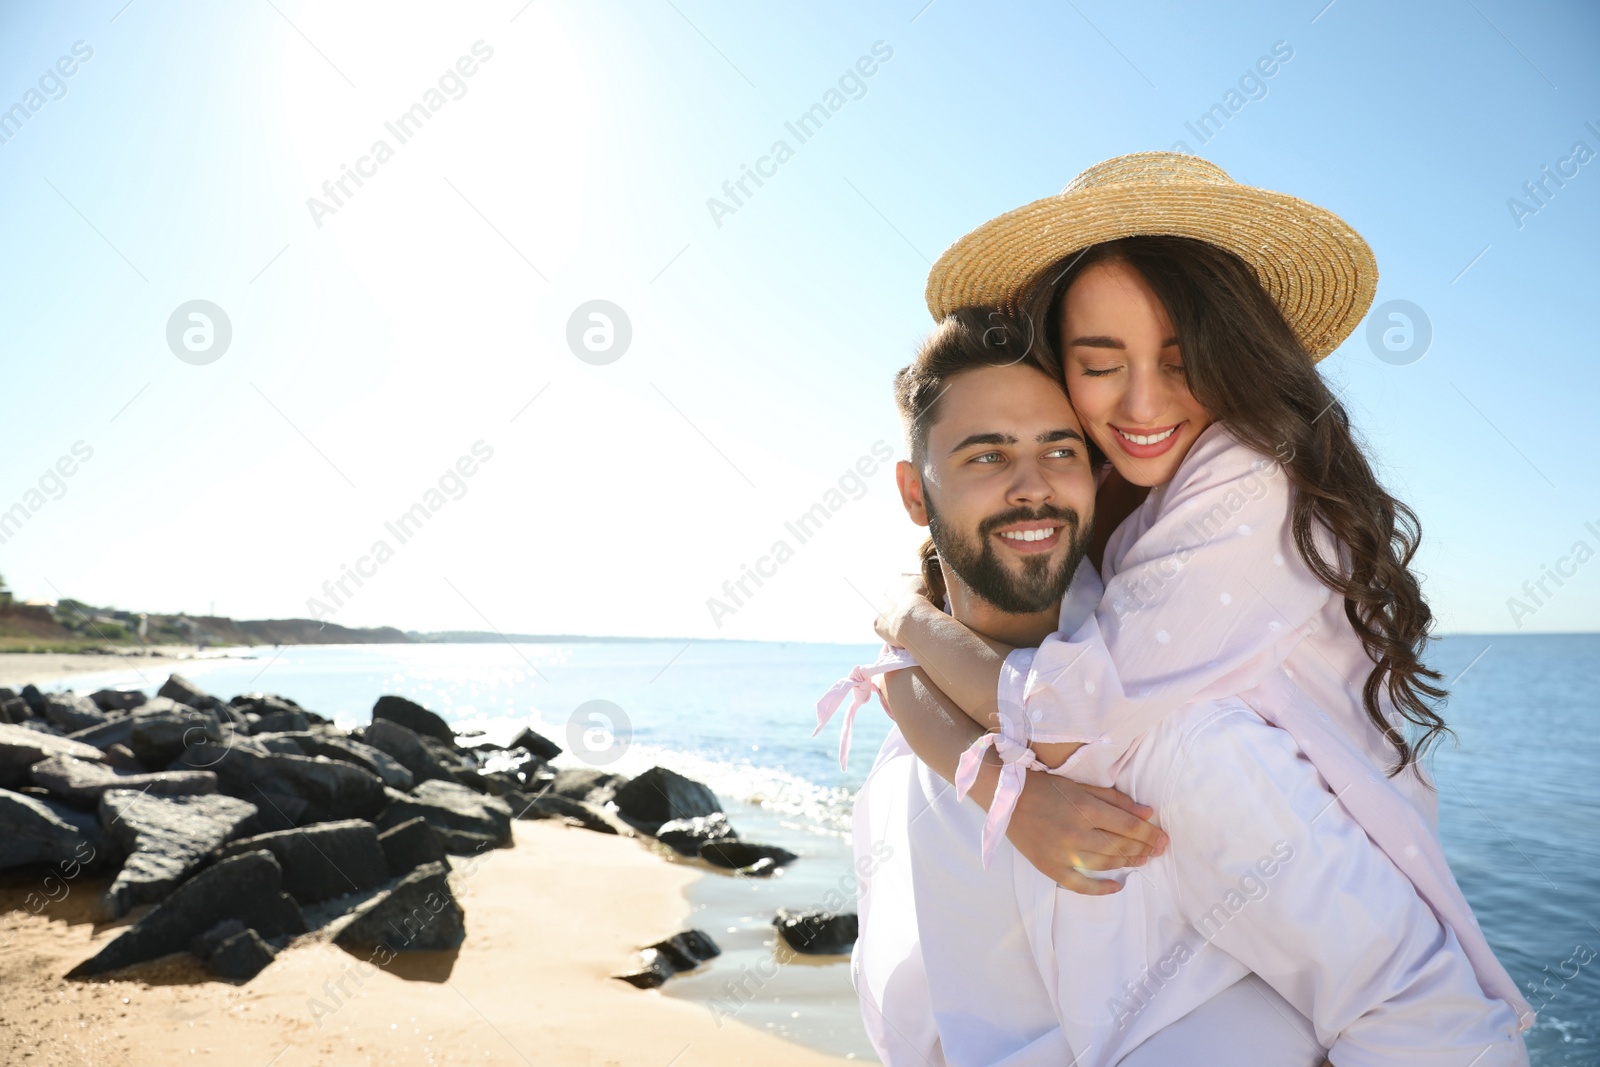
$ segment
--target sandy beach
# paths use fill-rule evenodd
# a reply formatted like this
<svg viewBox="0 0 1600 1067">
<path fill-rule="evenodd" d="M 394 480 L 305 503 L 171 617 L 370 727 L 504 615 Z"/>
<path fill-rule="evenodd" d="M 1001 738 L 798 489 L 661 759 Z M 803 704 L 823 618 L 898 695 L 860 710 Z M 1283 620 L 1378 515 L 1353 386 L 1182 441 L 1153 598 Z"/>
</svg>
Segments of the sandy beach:
<svg viewBox="0 0 1600 1067">
<path fill-rule="evenodd" d="M 110 672 L 134 671 L 147 675 L 151 684 L 159 684 L 171 671 L 181 671 L 184 660 L 222 656 L 237 657 L 260 656 L 263 649 L 234 648 L 198 650 L 192 645 L 155 646 L 123 654 L 44 653 L 0 653 L 0 686 L 19 690 L 24 684 L 33 683 L 45 688 L 45 683 L 61 678 Z M 270 657 L 272 649 L 267 647 L 265 654 Z"/>
<path fill-rule="evenodd" d="M 426 1063 L 608 1065 L 821 1064 L 841 1061 L 731 1019 L 716 1020 L 705 1006 L 634 987 L 609 976 L 633 968 L 639 947 L 683 929 L 689 909 L 682 892 L 701 872 L 664 861 L 638 841 L 542 822 L 517 822 L 514 847 L 459 861 L 451 882 L 467 915 L 467 941 L 457 953 L 412 954 L 389 972 L 370 973 L 356 957 L 313 934 L 299 940 L 246 986 L 217 981 L 187 956 L 172 957 L 121 980 L 77 982 L 61 976 L 117 934 L 122 924 L 96 926 L 90 904 L 105 883 L 84 879 L 68 886 L 66 897 L 33 914 L 26 900 L 42 887 L 13 875 L 0 888 L 0 1063 L 33 1065 L 168 1064 L 180 1061 L 297 1067 L 315 1065 Z"/>
</svg>

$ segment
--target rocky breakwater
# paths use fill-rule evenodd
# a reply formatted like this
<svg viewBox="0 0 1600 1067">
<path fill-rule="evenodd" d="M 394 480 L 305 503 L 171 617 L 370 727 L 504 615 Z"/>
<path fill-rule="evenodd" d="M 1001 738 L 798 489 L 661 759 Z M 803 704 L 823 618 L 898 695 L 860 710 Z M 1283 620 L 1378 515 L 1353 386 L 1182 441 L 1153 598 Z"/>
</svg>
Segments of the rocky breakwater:
<svg viewBox="0 0 1600 1067">
<path fill-rule="evenodd" d="M 451 857 L 508 846 L 513 817 L 555 778 L 546 761 L 561 750 L 531 732 L 524 740 L 540 752 L 458 740 L 439 716 L 400 696 L 379 699 L 368 727 L 347 731 L 284 696 L 253 693 L 223 701 L 173 674 L 153 698 L 139 691 L 107 690 L 91 694 L 0 689 L 0 870 L 49 888 L 86 875 L 106 881 L 96 905 L 102 920 L 120 920 L 143 908 L 123 931 L 70 975 L 89 978 L 187 950 L 222 978 L 248 980 L 294 937 L 325 926 L 335 941 L 382 964 L 401 951 L 456 949 L 465 938 L 465 917 L 450 888 Z"/>
<path fill-rule="evenodd" d="M 400 952 L 457 949 L 465 939 L 465 916 L 450 887 L 451 859 L 511 845 L 513 819 L 552 819 L 589 831 L 646 839 L 667 856 L 733 877 L 769 878 L 798 857 L 783 848 L 742 840 L 709 787 L 659 765 L 631 778 L 593 768 L 552 768 L 561 748 L 530 728 L 505 746 L 454 733 L 442 716 L 400 695 L 379 697 L 367 726 L 347 731 L 284 696 L 251 692 L 224 702 L 174 673 L 153 697 L 127 689 L 89 693 L 0 690 L 0 868 L 60 884 L 86 874 L 108 880 L 97 907 L 107 921 L 147 908 L 70 977 L 89 978 L 187 950 L 223 979 L 253 978 L 296 936 L 325 927 L 334 941 L 382 966 Z M 704 931 L 686 930 L 642 948 L 641 967 L 615 977 L 647 989 L 720 953 Z M 802 952 L 847 953 L 854 938 L 854 915 L 780 910 L 773 920 L 785 941 Z"/>
</svg>

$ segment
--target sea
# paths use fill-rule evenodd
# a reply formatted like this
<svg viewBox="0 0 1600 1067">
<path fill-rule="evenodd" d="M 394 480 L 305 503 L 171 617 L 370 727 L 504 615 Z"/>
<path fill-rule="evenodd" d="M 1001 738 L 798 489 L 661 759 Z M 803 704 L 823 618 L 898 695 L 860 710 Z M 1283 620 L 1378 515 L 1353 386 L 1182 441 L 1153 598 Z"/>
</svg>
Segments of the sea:
<svg viewBox="0 0 1600 1067">
<path fill-rule="evenodd" d="M 891 723 L 874 701 L 858 715 L 848 769 L 838 766 L 838 719 L 816 737 L 816 699 L 852 666 L 872 659 L 876 645 L 651 640 L 257 648 L 180 662 L 134 658 L 108 672 L 52 683 L 51 688 L 132 685 L 153 694 L 173 668 L 220 697 L 255 691 L 281 693 L 349 728 L 365 724 L 378 695 L 398 693 L 440 712 L 457 730 L 504 743 L 529 725 L 565 748 L 555 766 L 597 766 L 630 776 L 660 764 L 713 788 L 742 838 L 783 846 L 801 858 L 770 879 L 738 878 L 710 870 L 685 890 L 689 926 L 706 930 L 724 951 L 707 966 L 668 981 L 661 992 L 701 1004 L 720 1024 L 759 1027 L 819 1050 L 870 1063 L 876 1060 L 861 1024 L 846 957 L 799 957 L 782 944 L 770 922 L 777 907 L 854 909 L 849 833 L 852 802 Z M 1453 693 L 1441 713 L 1457 736 L 1435 747 L 1427 761 L 1440 790 L 1441 837 L 1458 881 L 1497 954 L 1540 1015 L 1527 1040 L 1535 1067 L 1592 1067 L 1600 1062 L 1600 684 L 1600 635 L 1444 636 L 1429 651 Z"/>
</svg>

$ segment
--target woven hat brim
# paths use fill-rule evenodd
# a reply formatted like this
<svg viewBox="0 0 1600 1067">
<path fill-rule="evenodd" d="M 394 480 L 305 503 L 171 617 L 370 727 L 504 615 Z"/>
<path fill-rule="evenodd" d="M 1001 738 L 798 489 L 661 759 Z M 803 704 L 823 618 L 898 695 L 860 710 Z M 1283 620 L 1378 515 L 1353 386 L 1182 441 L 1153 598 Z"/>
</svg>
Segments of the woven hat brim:
<svg viewBox="0 0 1600 1067">
<path fill-rule="evenodd" d="M 968 306 L 1010 307 L 1026 286 L 1046 268 L 1094 244 L 1136 235 L 1167 235 L 1197 238 L 1235 253 L 1251 267 L 1315 361 L 1329 355 L 1354 331 L 1371 306 L 1378 275 L 1375 258 L 1367 242 L 1336 214 L 1292 196 L 1249 186 L 1139 182 L 1081 190 L 1041 199 L 992 219 L 953 243 L 931 269 L 924 296 L 936 322 L 955 309 Z"/>
</svg>

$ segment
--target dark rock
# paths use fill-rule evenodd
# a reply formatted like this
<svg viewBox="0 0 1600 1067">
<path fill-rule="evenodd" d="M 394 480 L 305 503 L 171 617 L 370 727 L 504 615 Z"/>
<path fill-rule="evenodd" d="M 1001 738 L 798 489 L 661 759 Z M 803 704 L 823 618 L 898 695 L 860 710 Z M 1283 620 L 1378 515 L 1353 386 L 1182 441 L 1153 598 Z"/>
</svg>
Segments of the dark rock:
<svg viewBox="0 0 1600 1067">
<path fill-rule="evenodd" d="M 664 954 L 652 949 L 642 951 L 642 967 L 637 971 L 612 976 L 639 988 L 651 989 L 660 987 L 676 971 L 671 962 Z"/>
<path fill-rule="evenodd" d="M 297 702 L 289 698 L 274 694 L 256 692 L 234 696 L 227 704 L 243 714 L 253 714 L 264 716 L 285 712 L 296 712 L 307 714 Z"/>
<path fill-rule="evenodd" d="M 90 698 L 100 710 L 107 712 L 126 712 L 143 705 L 150 699 L 140 690 L 130 690 L 102 689 L 91 694 Z"/>
<path fill-rule="evenodd" d="M 387 719 L 377 719 L 364 730 L 362 741 L 367 744 L 391 756 L 409 771 L 417 783 L 432 780 L 456 782 L 447 765 L 443 763 L 423 744 L 419 735 L 400 724 Z"/>
<path fill-rule="evenodd" d="M 550 761 L 562 752 L 562 748 L 549 739 L 530 728 L 525 728 L 513 740 L 511 744 L 513 748 L 520 747 L 544 761 Z"/>
<path fill-rule="evenodd" d="M 630 837 L 637 836 L 636 831 L 614 814 L 593 804 L 554 794 L 547 794 L 531 798 L 521 794 L 507 796 L 517 818 L 532 819 L 564 818 L 572 825 L 599 832 Z"/>
<path fill-rule="evenodd" d="M 557 770 L 547 792 L 552 794 L 602 805 L 611 800 L 617 790 L 629 780 L 625 776 L 592 768 L 564 768 Z"/>
<path fill-rule="evenodd" d="M 241 720 L 249 723 L 249 733 L 254 734 L 278 732 L 306 731 L 313 722 L 325 722 L 323 718 L 307 711 L 289 698 L 271 694 L 254 693 L 235 696 L 227 705 Z"/>
<path fill-rule="evenodd" d="M 22 725 L 0 724 L 0 788 L 11 788 L 31 784 L 30 766 L 42 760 L 54 756 L 65 756 L 96 762 L 104 758 L 98 749 L 48 732 L 42 732 Z"/>
<path fill-rule="evenodd" d="M 522 791 L 522 780 L 512 773 L 504 771 L 482 772 L 479 779 L 484 791 L 494 796 L 503 797 Z M 458 772 L 458 778 L 461 773 L 472 773 L 470 772 Z"/>
<path fill-rule="evenodd" d="M 179 705 L 176 710 L 152 711 L 149 704 L 135 712 L 130 718 L 126 743 L 142 764 L 155 769 L 165 769 L 191 745 L 208 742 L 221 744 L 225 739 L 222 727 L 214 713 Z"/>
<path fill-rule="evenodd" d="M 126 745 L 120 744 L 112 744 L 103 750 L 106 764 L 114 770 L 130 774 L 136 774 L 147 773 L 147 769 Z"/>
<path fill-rule="evenodd" d="M 318 821 L 308 802 L 300 796 L 284 791 L 281 783 L 268 783 L 267 787 L 255 786 L 249 792 L 258 808 L 257 820 L 250 833 L 270 832 L 293 829 L 306 825 L 314 824 Z"/>
<path fill-rule="evenodd" d="M 448 866 L 447 854 L 444 839 L 424 818 L 415 817 L 392 827 L 378 834 L 378 840 L 390 872 L 399 875 L 428 863 L 441 862 Z"/>
<path fill-rule="evenodd" d="M 704 843 L 699 848 L 699 857 L 716 866 L 727 868 L 745 868 L 764 860 L 771 860 L 775 866 L 783 866 L 794 861 L 799 856 L 777 846 L 762 845 L 731 839 L 723 839 Z"/>
<path fill-rule="evenodd" d="M 13 695 L 9 697 L 0 698 L 0 724 L 16 724 L 26 721 L 33 715 L 27 704 L 21 697 Z"/>
<path fill-rule="evenodd" d="M 316 712 L 306 709 L 290 698 L 284 696 L 257 692 L 237 695 L 227 703 L 242 720 L 252 715 L 264 720 L 275 716 L 302 717 L 309 726 L 330 725 L 330 720 Z"/>
<path fill-rule="evenodd" d="M 307 729 L 310 723 L 306 713 L 298 709 L 286 709 L 280 711 L 260 715 L 250 726 L 250 733 L 255 734 L 290 731 L 302 731 Z"/>
<path fill-rule="evenodd" d="M 205 960 L 208 970 L 217 977 L 235 981 L 248 981 L 273 961 L 276 952 L 252 929 L 247 929 L 224 940 Z"/>
<path fill-rule="evenodd" d="M 213 710 L 223 703 L 220 699 L 205 692 L 194 685 L 181 675 L 173 673 L 158 691 L 157 695 L 198 710 Z"/>
<path fill-rule="evenodd" d="M 218 701 L 207 709 L 217 716 L 219 722 L 230 723 L 238 728 L 242 732 L 247 734 L 252 724 L 261 717 L 251 715 L 230 704 Z"/>
<path fill-rule="evenodd" d="M 543 790 L 554 782 L 555 771 L 537 757 L 530 756 L 505 769 L 507 773 L 519 782 L 518 789 L 531 792 Z"/>
<path fill-rule="evenodd" d="M 454 898 L 449 886 L 445 866 L 430 862 L 418 867 L 407 874 L 392 888 L 360 907 L 335 938 L 336 943 L 353 950 L 369 950 L 384 946 L 394 952 L 447 950 L 458 948 L 465 940 L 464 912 Z"/>
<path fill-rule="evenodd" d="M 706 933 L 697 929 L 690 929 L 647 947 L 658 952 L 668 960 L 677 972 L 691 970 L 706 960 L 720 955 L 721 951 Z"/>
<path fill-rule="evenodd" d="M 510 841 L 512 815 L 510 807 L 501 799 L 479 794 L 458 783 L 434 780 L 421 782 L 410 795 L 387 789 L 389 804 L 378 820 L 379 829 L 387 829 L 419 816 L 444 835 L 452 853 L 460 850 L 451 846 L 452 839 L 456 844 L 476 845 L 478 841 L 451 837 L 454 831 L 486 839 L 495 847 Z"/>
<path fill-rule="evenodd" d="M 45 719 L 64 733 L 68 733 L 101 724 L 106 721 L 106 715 L 90 698 L 70 691 L 46 694 Z"/>
<path fill-rule="evenodd" d="M 70 819 L 60 807 L 42 799 L 0 788 L 0 870 L 26 865 L 86 862 L 94 856 L 93 841 L 86 835 L 80 822 Z"/>
<path fill-rule="evenodd" d="M 250 735 L 263 747 L 271 753 L 286 755 L 305 755 L 304 747 L 299 743 L 295 735 L 275 732 L 254 732 Z"/>
<path fill-rule="evenodd" d="M 714 793 L 705 785 L 657 765 L 618 788 L 614 797 L 619 813 L 623 819 L 644 832 L 654 834 L 664 822 L 714 814 L 722 810 Z"/>
<path fill-rule="evenodd" d="M 378 776 L 386 786 L 405 792 L 411 790 L 416 780 L 412 773 L 394 757 L 380 749 L 356 740 L 309 733 L 295 737 L 306 755 L 321 756 L 354 764 Z"/>
<path fill-rule="evenodd" d="M 303 906 L 375 887 L 387 881 L 391 874 L 375 828 L 371 823 L 359 820 L 345 820 L 242 838 L 224 845 L 219 855 L 223 858 L 259 849 L 272 852 L 283 871 L 281 886 Z"/>
<path fill-rule="evenodd" d="M 94 976 L 187 949 L 197 934 L 210 930 L 225 919 L 234 918 L 267 938 L 305 933 L 305 920 L 295 900 L 281 891 L 281 868 L 270 852 L 257 851 L 220 861 L 172 890 L 171 894 L 90 959 L 68 973 L 71 978 Z"/>
<path fill-rule="evenodd" d="M 437 762 L 451 773 L 451 780 L 455 780 L 455 774 L 465 769 L 476 769 L 470 756 L 435 738 L 425 735 L 417 735 L 421 744 L 434 758 Z"/>
<path fill-rule="evenodd" d="M 165 698 L 154 698 L 125 714 L 109 717 L 104 723 L 73 732 L 72 739 L 104 750 L 115 744 L 129 745 L 134 723 L 145 716 L 167 714 L 192 716 L 198 714 L 194 709 Z"/>
<path fill-rule="evenodd" d="M 222 921 L 192 939 L 189 948 L 190 952 L 203 961 L 225 940 L 244 931 L 246 927 L 240 920 L 231 918 Z"/>
<path fill-rule="evenodd" d="M 455 742 L 454 733 L 442 717 L 414 702 L 401 696 L 386 695 L 379 698 L 375 704 L 372 713 L 374 722 L 383 719 L 397 723 L 421 736 L 430 736 L 452 747 Z"/>
<path fill-rule="evenodd" d="M 481 855 L 498 847 L 510 844 L 509 840 L 496 838 L 490 835 L 451 829 L 436 829 L 448 854 L 465 856 L 472 855 Z"/>
<path fill-rule="evenodd" d="M 769 877 L 780 869 L 777 863 L 771 857 L 764 857 L 747 866 L 733 869 L 736 875 L 746 877 Z"/>
<path fill-rule="evenodd" d="M 73 758 L 56 756 L 33 765 L 30 769 L 33 782 L 64 801 L 86 807 L 97 806 L 102 793 L 109 789 L 126 789 L 164 796 L 213 794 L 217 792 L 217 777 L 210 771 L 174 771 L 151 773 L 119 774 L 107 765 Z"/>
<path fill-rule="evenodd" d="M 654 835 L 658 841 L 667 845 L 680 854 L 693 857 L 699 855 L 700 846 L 706 842 L 720 840 L 737 840 L 738 835 L 728 822 L 725 812 L 718 812 L 711 815 L 688 819 L 680 819 L 661 824 Z"/>
<path fill-rule="evenodd" d="M 772 922 L 785 942 L 797 952 L 818 955 L 850 953 L 858 935 L 858 917 L 856 913 L 831 913 L 818 909 L 799 911 L 779 907 Z"/>
<path fill-rule="evenodd" d="M 102 897 L 102 914 L 109 918 L 120 917 L 136 904 L 159 900 L 190 873 L 216 848 L 235 836 L 257 815 L 255 805 L 227 796 L 158 797 L 127 790 L 108 790 L 102 794 L 98 815 L 107 835 L 128 853 L 128 859 Z M 281 872 L 273 874 L 275 886 Z"/>
<path fill-rule="evenodd" d="M 485 775 L 475 768 L 454 768 L 452 772 L 453 779 L 479 793 L 491 793 L 488 781 Z M 500 793 L 494 793 L 491 795 L 503 795 Z"/>
<path fill-rule="evenodd" d="M 705 931 L 697 929 L 691 929 L 674 936 L 673 940 L 681 942 L 684 947 L 696 960 L 702 961 L 721 955 L 721 950 Z"/>
<path fill-rule="evenodd" d="M 214 770 L 224 793 L 262 803 L 264 828 L 285 829 L 291 826 L 344 819 L 371 819 L 384 809 L 384 785 L 378 777 L 353 764 L 325 758 L 273 752 L 257 738 L 234 738 L 229 745 L 192 744 L 177 765 Z"/>
<path fill-rule="evenodd" d="M 45 711 L 45 695 L 34 685 L 30 683 L 24 686 L 19 695 L 28 706 L 33 717 L 43 718 Z"/>
<path fill-rule="evenodd" d="M 657 988 L 675 973 L 692 970 L 705 960 L 720 955 L 720 950 L 702 930 L 687 930 L 641 950 L 641 968 L 634 972 L 612 976 L 640 988 Z"/>
</svg>

